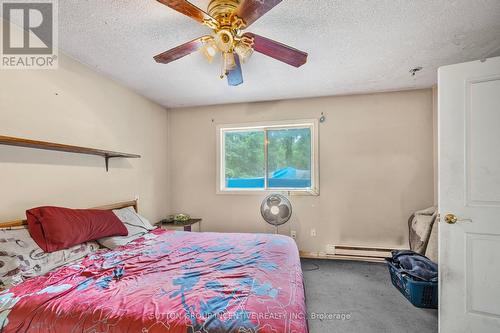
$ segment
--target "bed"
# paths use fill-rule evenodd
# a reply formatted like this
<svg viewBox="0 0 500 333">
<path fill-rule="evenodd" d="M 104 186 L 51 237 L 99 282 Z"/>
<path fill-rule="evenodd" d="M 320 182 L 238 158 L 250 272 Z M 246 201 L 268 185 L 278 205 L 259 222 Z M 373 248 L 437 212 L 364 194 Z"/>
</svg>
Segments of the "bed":
<svg viewBox="0 0 500 333">
<path fill-rule="evenodd" d="M 113 250 L 101 249 L 80 260 L 68 264 L 41 276 L 31 278 L 0 293 L 0 332 L 6 332 L 249 332 L 274 332 L 301 333 L 308 332 L 302 274 L 297 247 L 291 238 L 277 235 L 253 234 L 193 233 L 155 229 L 127 244 Z"/>
</svg>

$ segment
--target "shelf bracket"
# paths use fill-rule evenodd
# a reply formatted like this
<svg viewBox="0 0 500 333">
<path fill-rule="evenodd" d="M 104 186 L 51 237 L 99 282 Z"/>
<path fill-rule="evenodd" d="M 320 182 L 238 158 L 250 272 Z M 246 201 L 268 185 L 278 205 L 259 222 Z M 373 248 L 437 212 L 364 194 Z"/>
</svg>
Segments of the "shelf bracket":
<svg viewBox="0 0 500 333">
<path fill-rule="evenodd" d="M 106 172 L 110 171 L 109 170 L 109 159 L 111 158 L 110 156 L 106 154 L 104 157 L 105 159 L 105 164 Z"/>
</svg>

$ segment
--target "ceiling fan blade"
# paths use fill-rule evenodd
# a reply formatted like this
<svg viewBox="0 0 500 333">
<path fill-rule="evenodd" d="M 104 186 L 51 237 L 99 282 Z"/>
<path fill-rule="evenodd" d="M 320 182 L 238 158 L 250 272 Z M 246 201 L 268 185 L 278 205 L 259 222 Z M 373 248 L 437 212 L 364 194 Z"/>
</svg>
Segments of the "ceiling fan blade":
<svg viewBox="0 0 500 333">
<path fill-rule="evenodd" d="M 154 57 L 155 62 L 166 64 L 179 59 L 190 54 L 195 52 L 200 49 L 203 45 L 203 40 L 212 37 L 208 36 L 203 36 L 169 50 L 155 56 Z"/>
<path fill-rule="evenodd" d="M 278 42 L 252 33 L 246 33 L 242 35 L 253 40 L 253 49 L 258 52 L 288 64 L 295 67 L 299 67 L 305 64 L 307 61 L 308 54 L 307 53 Z"/>
<path fill-rule="evenodd" d="M 245 28 L 249 26 L 258 19 L 281 2 L 283 0 L 242 0 L 242 2 L 239 6 L 234 12 L 237 16 L 245 21 Z"/>
<path fill-rule="evenodd" d="M 159 2 L 185 15 L 190 17 L 203 24 L 210 22 L 213 24 L 217 25 L 217 21 L 207 13 L 191 3 L 186 0 L 156 0 Z"/>
<path fill-rule="evenodd" d="M 240 60 L 238 55 L 234 53 L 234 55 L 236 66 L 234 69 L 228 71 L 227 76 L 228 84 L 231 86 L 237 86 L 243 83 L 243 77 L 242 73 Z"/>
</svg>

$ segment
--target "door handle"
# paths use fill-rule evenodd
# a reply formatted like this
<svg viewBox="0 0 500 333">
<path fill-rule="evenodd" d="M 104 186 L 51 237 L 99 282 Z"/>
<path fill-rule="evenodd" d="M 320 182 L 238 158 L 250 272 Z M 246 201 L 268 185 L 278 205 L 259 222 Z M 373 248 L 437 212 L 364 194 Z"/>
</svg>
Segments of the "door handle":
<svg viewBox="0 0 500 333">
<path fill-rule="evenodd" d="M 449 213 L 444 216 L 444 221 L 448 224 L 455 224 L 458 222 L 472 222 L 472 220 L 470 219 L 462 219 L 458 218 L 455 214 Z"/>
<path fill-rule="evenodd" d="M 458 221 L 458 217 L 457 219 L 456 215 L 449 213 L 451 214 L 446 214 L 444 218 L 445 222 L 449 224 L 454 224 Z"/>
</svg>

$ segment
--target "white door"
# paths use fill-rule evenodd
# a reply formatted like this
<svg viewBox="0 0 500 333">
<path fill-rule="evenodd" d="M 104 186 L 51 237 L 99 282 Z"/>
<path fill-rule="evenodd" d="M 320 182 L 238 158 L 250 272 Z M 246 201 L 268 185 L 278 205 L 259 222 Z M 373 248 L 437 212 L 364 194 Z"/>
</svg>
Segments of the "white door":
<svg viewBox="0 0 500 333">
<path fill-rule="evenodd" d="M 438 71 L 439 175 L 439 208 L 441 219 L 439 230 L 440 270 L 440 333 L 470 332 L 475 333 L 489 333 L 500 332 L 500 57 L 489 59 L 483 62 L 477 61 L 443 67 Z M 454 215 L 458 219 L 455 224 L 446 223 L 454 221 Z"/>
</svg>

